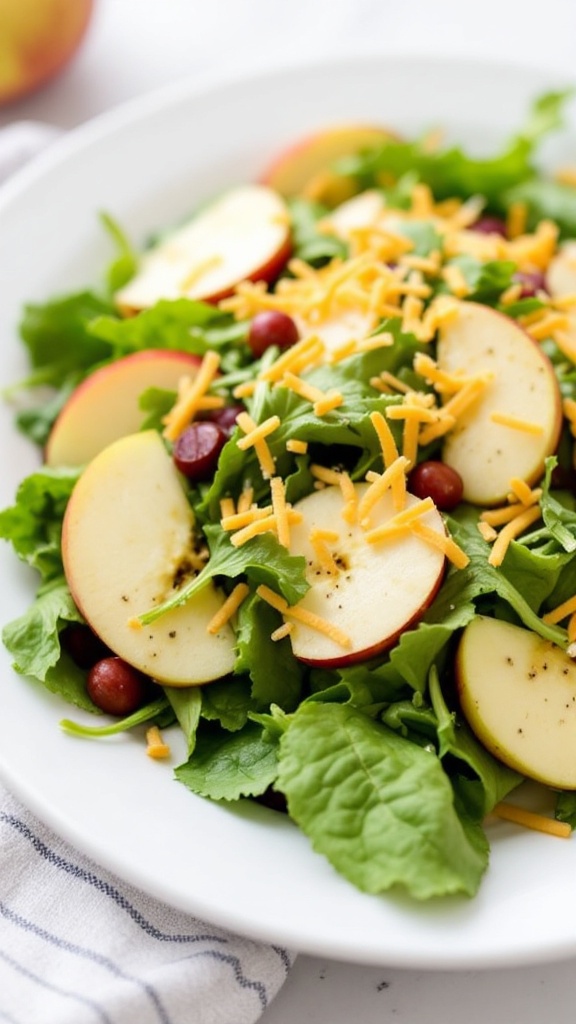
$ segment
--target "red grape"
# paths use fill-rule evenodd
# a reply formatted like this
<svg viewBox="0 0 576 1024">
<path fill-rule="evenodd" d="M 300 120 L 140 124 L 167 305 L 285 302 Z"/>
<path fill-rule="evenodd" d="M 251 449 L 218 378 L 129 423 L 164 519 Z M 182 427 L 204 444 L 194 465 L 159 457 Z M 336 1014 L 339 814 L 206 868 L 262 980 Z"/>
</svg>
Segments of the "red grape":
<svg viewBox="0 0 576 1024">
<path fill-rule="evenodd" d="M 251 323 L 248 336 L 248 344 L 255 358 L 259 358 L 270 346 L 277 346 L 281 349 L 289 348 L 298 341 L 299 335 L 297 327 L 294 321 L 289 315 L 277 310 L 265 310 L 255 315 Z"/>
<path fill-rule="evenodd" d="M 540 291 L 546 291 L 546 283 L 543 273 L 539 271 L 519 271 L 514 274 L 513 279 L 514 282 L 521 285 L 520 299 L 534 297 Z"/>
<path fill-rule="evenodd" d="M 201 420 L 216 423 L 229 437 L 236 427 L 236 419 L 239 414 L 245 410 L 245 406 L 240 404 L 228 405 L 218 409 L 210 410 L 202 414 Z"/>
<path fill-rule="evenodd" d="M 173 457 L 175 464 L 179 471 L 190 479 L 198 481 L 210 479 L 215 472 L 220 452 L 228 437 L 223 428 L 217 423 L 206 420 L 194 422 L 182 432 L 175 442 L 173 450 Z"/>
<path fill-rule="evenodd" d="M 411 493 L 422 499 L 430 497 L 440 511 L 449 511 L 456 507 L 462 499 L 463 485 L 461 477 L 453 468 L 438 460 L 429 460 L 421 463 L 414 468 L 410 474 L 408 483 Z"/>
<path fill-rule="evenodd" d="M 71 623 L 64 630 L 61 635 L 62 646 L 78 667 L 86 669 L 90 668 L 98 661 L 112 653 L 99 637 L 86 625 L 79 623 Z"/>
<path fill-rule="evenodd" d="M 144 704 L 147 696 L 148 678 L 119 657 L 113 656 L 101 660 L 94 665 L 88 674 L 87 683 L 88 694 L 95 705 L 105 713 L 120 717 L 132 714 Z"/>
<path fill-rule="evenodd" d="M 505 222 L 501 218 L 490 215 L 484 215 L 471 225 L 471 230 L 484 234 L 497 234 L 504 238 L 507 238 L 507 230 Z"/>
</svg>

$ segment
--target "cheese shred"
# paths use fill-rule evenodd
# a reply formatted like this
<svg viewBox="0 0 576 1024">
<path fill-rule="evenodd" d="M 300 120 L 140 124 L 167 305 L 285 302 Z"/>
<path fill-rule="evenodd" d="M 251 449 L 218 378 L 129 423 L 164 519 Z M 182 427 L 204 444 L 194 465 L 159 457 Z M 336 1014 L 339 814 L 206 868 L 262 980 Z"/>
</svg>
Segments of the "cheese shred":
<svg viewBox="0 0 576 1024">
<path fill-rule="evenodd" d="M 572 833 L 572 827 L 566 822 L 562 822 L 505 802 L 500 802 L 494 807 L 492 812 L 496 817 L 527 828 L 562 838 L 569 838 Z"/>
</svg>

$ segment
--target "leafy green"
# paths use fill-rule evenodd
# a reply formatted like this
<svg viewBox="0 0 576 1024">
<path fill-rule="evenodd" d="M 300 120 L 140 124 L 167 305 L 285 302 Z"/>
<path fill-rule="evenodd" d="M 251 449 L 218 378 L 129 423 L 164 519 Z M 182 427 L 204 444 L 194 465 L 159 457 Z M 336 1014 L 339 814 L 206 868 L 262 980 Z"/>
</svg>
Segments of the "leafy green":
<svg viewBox="0 0 576 1024">
<path fill-rule="evenodd" d="M 3 643 L 13 658 L 13 667 L 18 673 L 33 677 L 74 704 L 94 710 L 94 706 L 85 693 L 85 677 L 65 654 L 61 652 L 60 633 L 65 623 L 84 621 L 72 599 L 64 578 L 57 578 L 41 587 L 35 600 L 24 614 L 5 626 L 2 635 Z"/>
<path fill-rule="evenodd" d="M 169 707 L 169 702 L 163 697 L 155 701 L 147 704 L 130 715 L 105 725 L 99 726 L 88 726 L 66 719 L 61 720 L 60 725 L 63 730 L 72 735 L 97 738 L 118 734 L 156 718 Z"/>
<path fill-rule="evenodd" d="M 442 599 L 457 607 L 459 603 L 472 601 L 483 595 L 495 594 L 504 600 L 526 626 L 544 638 L 563 647 L 567 644 L 564 631 L 554 626 L 547 625 L 532 608 L 527 598 L 508 578 L 506 574 L 507 555 L 501 567 L 490 566 L 488 559 L 490 550 L 476 528 L 477 512 L 464 507 L 458 514 L 448 518 L 450 530 L 456 541 L 465 551 L 471 560 L 465 568 L 450 576 L 443 589 Z"/>
<path fill-rule="evenodd" d="M 249 680 L 244 676 L 235 675 L 224 679 L 216 681 L 203 689 L 201 713 L 202 717 L 208 721 L 217 721 L 227 732 L 237 732 L 245 726 L 248 719 L 249 712 L 254 709 L 254 703 L 251 696 Z"/>
<path fill-rule="evenodd" d="M 57 469 L 45 467 L 25 478 L 18 487 L 15 504 L 0 513 L 0 537 L 11 542 L 18 556 L 39 572 L 43 580 L 49 580 L 62 574 L 62 563 L 60 541 L 63 515 L 73 488 L 80 471 L 65 468 Z"/>
<path fill-rule="evenodd" d="M 100 213 L 100 219 L 116 248 L 116 256 L 107 269 L 107 282 L 109 290 L 112 294 L 126 284 L 136 272 L 138 265 L 138 257 L 125 234 L 116 221 L 108 213 Z"/>
<path fill-rule="evenodd" d="M 553 220 L 560 228 L 561 237 L 570 238 L 576 234 L 576 187 L 539 177 L 523 181 L 503 193 L 502 200 L 507 207 L 516 202 L 525 204 L 528 212 L 527 228 L 532 230 L 541 220 L 548 219 Z"/>
<path fill-rule="evenodd" d="M 474 895 L 487 865 L 487 844 L 479 827 L 468 820 L 464 823 L 456 814 L 451 785 L 438 759 L 430 751 L 408 741 L 346 704 L 308 703 L 297 711 L 280 741 L 277 788 L 286 795 L 290 815 L 310 838 L 315 849 L 324 854 L 341 873 L 362 890 L 375 894 L 400 885 L 418 900 L 458 892 Z"/>
<path fill-rule="evenodd" d="M 198 733 L 193 758 L 175 770 L 176 778 L 196 794 L 215 800 L 233 801 L 242 797 L 262 795 L 275 779 L 277 771 L 277 761 L 276 744 L 266 738 L 260 726 L 254 722 L 249 722 L 241 731 L 230 734 L 218 729 L 204 729 Z"/>
<path fill-rule="evenodd" d="M 41 368 L 43 372 L 41 383 L 58 387 L 69 373 L 88 370 L 111 356 L 110 346 L 104 339 L 94 336 L 88 329 L 94 318 L 112 314 L 113 310 L 109 302 L 90 291 L 82 291 L 68 296 L 51 300 L 43 304 L 29 304 L 25 306 L 20 331 L 22 339 L 27 348 L 31 365 L 37 369 Z"/>
<path fill-rule="evenodd" d="M 179 688 L 165 686 L 164 691 L 166 698 L 173 710 L 179 725 L 186 739 L 188 754 L 193 754 L 196 741 L 196 734 L 200 719 L 202 704 L 202 687 L 192 686 Z"/>
<path fill-rule="evenodd" d="M 469 254 L 462 254 L 447 261 L 447 266 L 456 266 L 461 270 L 470 290 L 469 299 L 487 305 L 496 305 L 502 293 L 512 284 L 516 266 L 514 262 L 502 260 L 482 262 Z M 448 290 L 446 287 L 439 290 Z"/>
<path fill-rule="evenodd" d="M 491 209 L 502 210 L 510 198 L 510 190 L 537 177 L 533 161 L 538 146 L 544 137 L 561 125 L 564 108 L 573 94 L 572 89 L 560 92 L 549 92 L 537 98 L 533 104 L 524 128 L 504 146 L 501 152 L 491 157 L 471 157 L 458 146 L 430 151 L 426 139 L 413 141 L 388 140 L 377 150 L 339 161 L 337 168 L 342 175 L 351 175 L 357 179 L 359 189 L 377 186 L 391 177 L 397 180 L 410 173 L 429 185 L 437 199 L 482 195 Z"/>
<path fill-rule="evenodd" d="M 305 561 L 302 556 L 291 556 L 271 532 L 253 538 L 240 546 L 234 547 L 228 534 L 219 525 L 213 524 L 206 527 L 205 532 L 210 549 L 209 560 L 201 572 L 162 604 L 139 616 L 141 623 L 146 624 L 154 621 L 168 611 L 183 604 L 200 591 L 215 577 L 222 576 L 232 579 L 245 575 L 256 585 L 265 584 L 276 590 L 291 604 L 297 603 L 309 587 L 304 575 Z"/>
<path fill-rule="evenodd" d="M 320 204 L 299 198 L 289 200 L 288 204 L 291 218 L 294 256 L 316 267 L 322 266 L 334 258 L 346 258 L 348 253 L 346 244 L 340 239 L 318 230 L 318 221 L 327 213 L 327 209 Z"/>
<path fill-rule="evenodd" d="M 442 691 L 437 669 L 433 667 L 430 674 L 429 690 L 432 707 L 437 718 L 438 727 L 439 755 L 441 759 L 452 758 L 457 760 L 459 770 L 451 772 L 453 785 L 471 817 L 480 822 L 493 808 L 502 799 L 523 781 L 523 777 L 492 757 L 484 747 L 478 742 L 466 723 L 449 709 Z M 462 770 L 462 761 L 468 774 Z"/>
<path fill-rule="evenodd" d="M 289 638 L 273 642 L 271 635 L 281 622 L 279 614 L 255 594 L 249 600 L 244 601 L 239 610 L 236 635 L 238 654 L 235 671 L 239 673 L 245 672 L 250 675 L 252 686 L 251 692 L 255 707 L 259 709 L 267 709 L 273 702 L 287 711 L 295 710 L 302 692 L 303 666 L 294 658 Z"/>
<path fill-rule="evenodd" d="M 543 485 L 543 493 L 541 501 L 542 515 L 545 524 L 549 532 L 561 548 L 567 552 L 572 553 L 576 551 L 576 509 L 572 501 L 572 507 L 563 505 L 551 492 L 551 477 L 556 461 L 552 458 L 546 460 L 546 470 Z"/>
</svg>

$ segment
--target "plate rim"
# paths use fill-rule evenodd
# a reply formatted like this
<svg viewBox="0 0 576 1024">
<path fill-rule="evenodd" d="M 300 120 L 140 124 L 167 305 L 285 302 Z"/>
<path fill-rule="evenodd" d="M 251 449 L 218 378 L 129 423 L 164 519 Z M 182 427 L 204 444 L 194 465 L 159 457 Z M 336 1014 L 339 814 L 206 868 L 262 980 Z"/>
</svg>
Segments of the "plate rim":
<svg viewBox="0 0 576 1024">
<path fill-rule="evenodd" d="M 553 71 L 520 62 L 491 61 L 480 58 L 459 58 L 408 51 L 350 55 L 288 63 L 279 68 L 217 76 L 198 83 L 192 78 L 179 80 L 123 102 L 66 133 L 19 172 L 0 189 L 0 219 L 13 201 L 51 169 L 74 158 L 77 153 L 97 144 L 124 125 L 146 120 L 153 114 L 176 104 L 201 100 L 234 87 L 249 89 L 272 79 L 278 80 L 299 70 L 324 72 L 374 61 L 439 67 L 448 64 L 484 72 L 499 69 L 513 76 L 518 73 L 533 81 L 534 87 L 540 82 L 551 88 L 556 75 Z M 309 938 L 298 942 L 298 948 L 312 955 L 323 955 L 352 962 L 436 969 L 464 969 L 526 964 L 568 957 L 576 953 L 576 931 L 571 939 L 548 944 L 545 949 L 524 950 L 519 956 L 513 952 L 507 957 L 501 953 L 436 959 L 432 954 L 409 959 L 402 955 L 397 959 L 389 948 L 383 960 L 377 952 L 371 957 L 364 951 L 358 956 L 340 940 L 316 942 Z M 130 883 L 138 885 L 145 891 L 175 907 L 169 888 L 160 884 L 151 889 L 140 869 L 128 877 L 101 843 L 91 842 L 56 811 L 45 807 L 38 793 L 11 773 L 0 751 L 0 774 L 9 789 L 40 818 L 93 860 L 96 849 L 98 862 Z M 196 913 L 217 924 L 243 933 L 263 942 L 281 942 L 292 946 L 295 935 L 250 924 L 243 916 L 230 912 L 219 914 L 196 897 L 194 903 L 200 909 L 186 908 L 188 913 Z"/>
</svg>

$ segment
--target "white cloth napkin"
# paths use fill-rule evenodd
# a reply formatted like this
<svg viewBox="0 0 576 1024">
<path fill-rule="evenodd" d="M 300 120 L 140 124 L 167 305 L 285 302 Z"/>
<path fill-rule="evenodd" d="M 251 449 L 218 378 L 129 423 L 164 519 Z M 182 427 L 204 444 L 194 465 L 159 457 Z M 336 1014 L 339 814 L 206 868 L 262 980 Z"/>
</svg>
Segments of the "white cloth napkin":
<svg viewBox="0 0 576 1024">
<path fill-rule="evenodd" d="M 12 1024 L 254 1024 L 287 977 L 294 956 L 280 946 L 266 946 L 235 935 L 166 906 L 99 868 L 55 835 L 0 787 L 0 1020 Z"/>
<path fill-rule="evenodd" d="M 295 955 L 280 946 L 269 946 L 239 937 L 166 906 L 101 869 L 47 829 L 0 785 L 0 1021 L 9 1024 L 254 1024 L 287 977 Z M 49 126 L 28 122 L 14 124 L 0 131 L 0 183 L 60 134 Z"/>
</svg>

